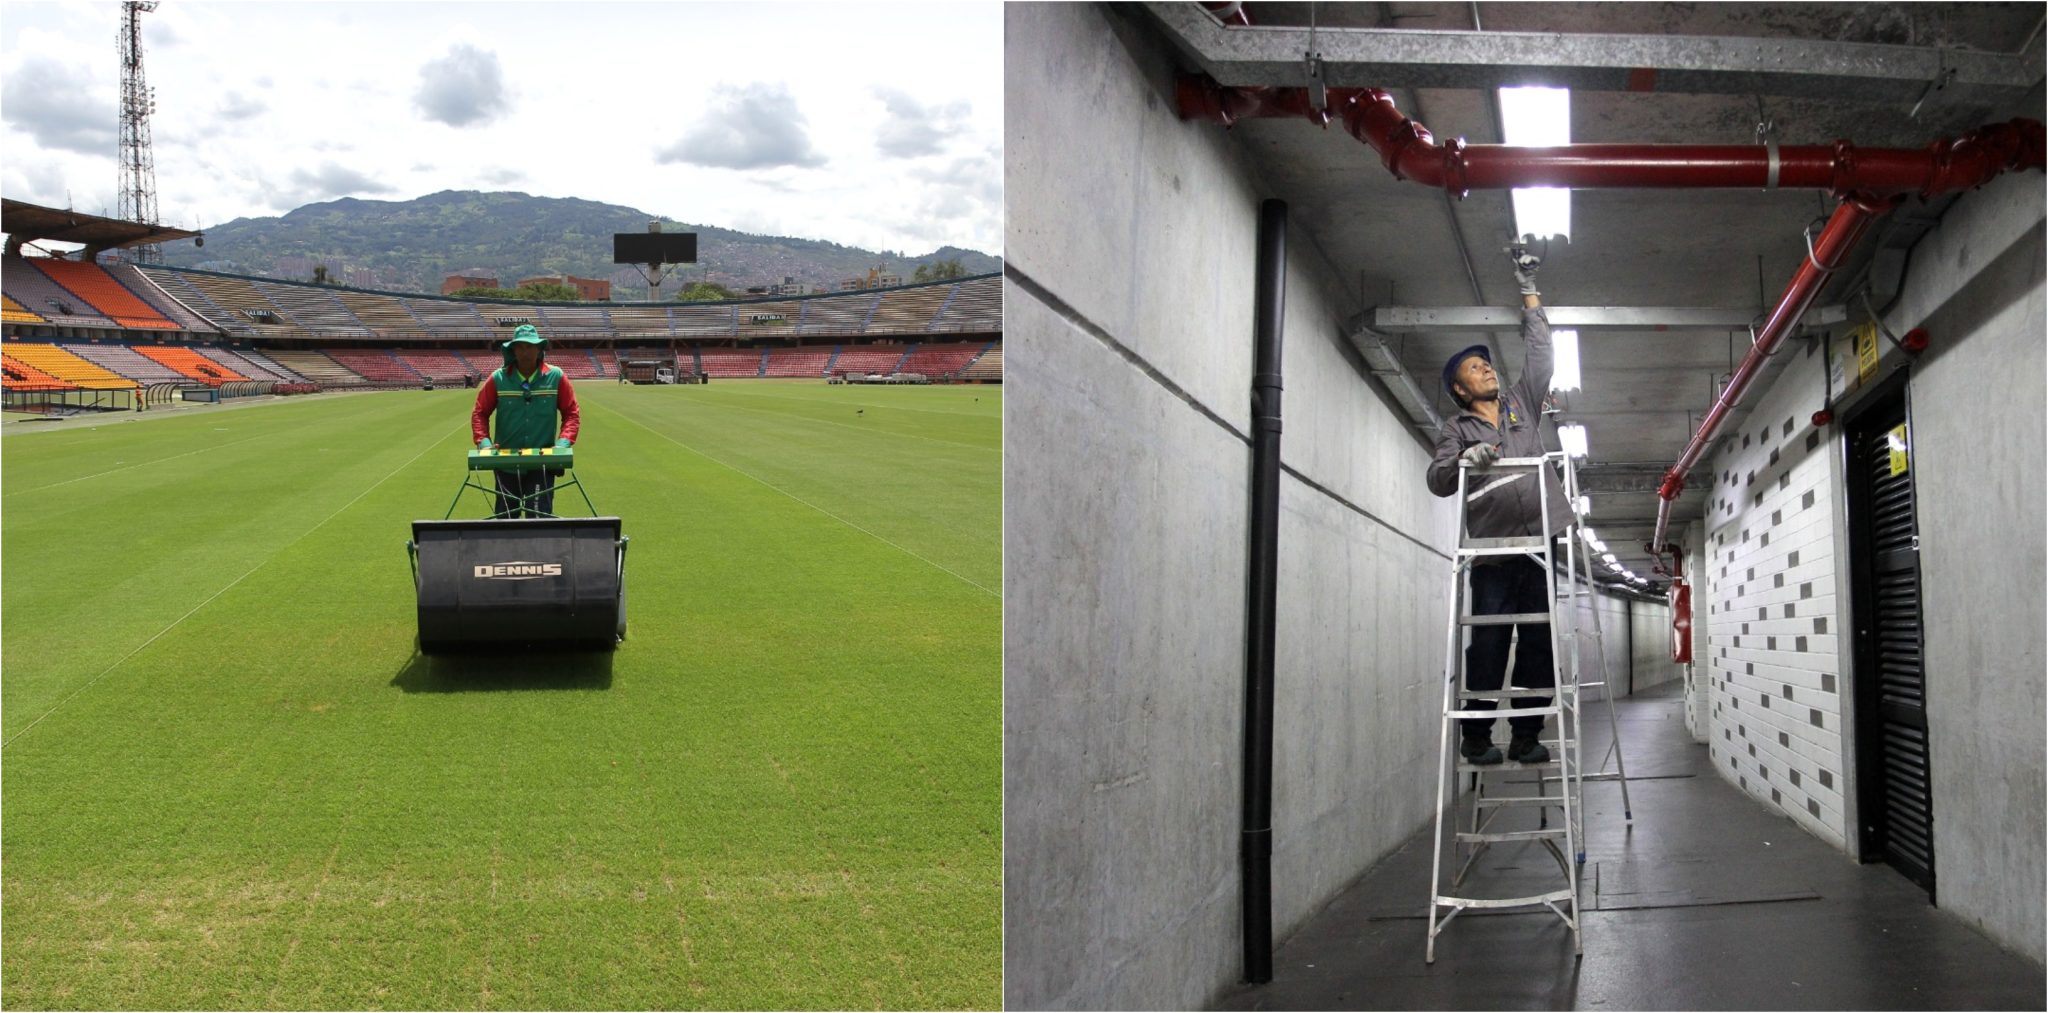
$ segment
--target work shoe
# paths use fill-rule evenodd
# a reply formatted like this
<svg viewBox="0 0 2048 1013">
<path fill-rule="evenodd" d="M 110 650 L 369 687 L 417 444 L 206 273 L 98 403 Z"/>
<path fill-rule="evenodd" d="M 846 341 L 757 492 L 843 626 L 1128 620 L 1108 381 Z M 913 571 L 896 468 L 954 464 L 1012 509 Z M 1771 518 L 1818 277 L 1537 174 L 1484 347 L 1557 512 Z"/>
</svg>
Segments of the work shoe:
<svg viewBox="0 0 2048 1013">
<path fill-rule="evenodd" d="M 1464 738 L 1460 746 L 1460 755 L 1470 764 L 1481 766 L 1500 764 L 1503 758 L 1502 751 L 1488 740 L 1482 739 Z"/>
<path fill-rule="evenodd" d="M 1536 764 L 1547 762 L 1550 758 L 1548 750 L 1534 735 L 1528 736 L 1517 735 L 1512 737 L 1507 753 L 1507 758 L 1519 763 Z"/>
</svg>

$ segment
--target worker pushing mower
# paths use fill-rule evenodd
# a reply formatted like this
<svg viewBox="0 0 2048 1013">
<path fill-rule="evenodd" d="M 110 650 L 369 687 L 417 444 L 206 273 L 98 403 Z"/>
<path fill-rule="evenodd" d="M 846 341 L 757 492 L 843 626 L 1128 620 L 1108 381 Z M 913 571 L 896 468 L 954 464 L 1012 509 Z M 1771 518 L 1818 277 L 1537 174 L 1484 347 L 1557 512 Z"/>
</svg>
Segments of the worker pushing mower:
<svg viewBox="0 0 2048 1013">
<path fill-rule="evenodd" d="M 572 477 L 560 488 L 576 488 L 593 516 L 566 518 L 553 513 L 558 478 L 572 471 L 581 418 L 572 385 L 562 370 L 545 362 L 547 342 L 531 324 L 522 324 L 502 346 L 505 364 L 481 382 L 472 415 L 473 450 L 468 453 L 468 471 L 444 520 L 415 520 L 409 548 L 414 564 L 421 651 L 428 654 L 459 647 L 532 645 L 613 647 L 625 637 L 623 559 L 627 542 L 619 518 L 598 516 L 579 480 Z M 463 493 L 471 488 L 494 496 L 495 510 L 484 520 L 453 520 Z M 494 485 L 477 484 L 469 473 L 491 471 Z"/>
</svg>

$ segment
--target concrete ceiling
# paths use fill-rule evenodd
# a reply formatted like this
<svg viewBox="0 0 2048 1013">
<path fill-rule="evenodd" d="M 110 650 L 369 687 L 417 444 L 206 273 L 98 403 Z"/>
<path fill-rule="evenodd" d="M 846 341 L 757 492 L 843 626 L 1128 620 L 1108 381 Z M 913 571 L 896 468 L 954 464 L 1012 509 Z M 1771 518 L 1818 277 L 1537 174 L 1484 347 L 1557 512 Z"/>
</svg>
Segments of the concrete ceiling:
<svg viewBox="0 0 2048 1013">
<path fill-rule="evenodd" d="M 1271 195 L 1289 201 L 1293 223 L 1351 282 L 1360 307 L 1518 305 L 1502 249 L 1513 227 L 1506 192 L 1476 192 L 1461 200 L 1390 176 L 1374 151 L 1343 133 L 1296 120 L 1249 120 L 1232 128 L 1258 164 Z M 1572 241 L 1552 244 L 1539 278 L 1546 303 L 1561 306 L 1764 308 L 1776 300 L 1806 252 L 1800 231 L 1832 206 L 1816 191 L 1575 191 Z M 2002 55 L 2040 47 L 2041 3 L 1761 4 L 1743 3 L 1247 3 L 1254 26 L 1381 29 L 1472 31 L 1475 12 L 1484 31 L 1739 37 L 1973 49 Z M 2015 116 L 2043 117 L 2037 59 L 2025 97 L 1986 104 L 1980 91 L 1933 92 L 1909 118 L 1912 103 L 1753 95 L 1573 90 L 1574 142 L 1756 144 L 1760 101 L 1784 145 L 1827 144 L 1843 137 L 1865 147 L 1922 147 L 1937 137 Z M 1583 389 L 1565 398 L 1561 420 L 1582 422 L 1588 431 L 1593 482 L 1638 489 L 1674 462 L 1749 340 L 1746 329 L 1583 333 Z M 1397 105 L 1440 138 L 1499 143 L 1491 90 L 1392 88 Z M 1593 493 L 1591 523 L 1624 564 L 1647 576 L 1653 564 L 1645 551 L 1658 505 L 1654 491 Z M 1513 333 L 1433 332 L 1396 336 L 1399 360 L 1425 392 L 1433 392 L 1443 359 L 1465 345 L 1491 339 L 1515 372 L 1522 350 Z M 1711 483 L 1707 459 L 1674 507 L 1674 527 L 1701 516 Z M 1783 368 L 1822 368 L 1796 341 L 1774 359 L 1746 400 L 1755 401 Z M 1819 301 L 1839 301 L 1884 235 L 1878 235 Z M 1194 71 L 1208 67 L 1153 5 L 1156 22 Z M 1457 238 L 1461 232 L 1480 286 L 1476 299 Z M 1898 219 L 1939 212 L 1911 198 Z"/>
</svg>

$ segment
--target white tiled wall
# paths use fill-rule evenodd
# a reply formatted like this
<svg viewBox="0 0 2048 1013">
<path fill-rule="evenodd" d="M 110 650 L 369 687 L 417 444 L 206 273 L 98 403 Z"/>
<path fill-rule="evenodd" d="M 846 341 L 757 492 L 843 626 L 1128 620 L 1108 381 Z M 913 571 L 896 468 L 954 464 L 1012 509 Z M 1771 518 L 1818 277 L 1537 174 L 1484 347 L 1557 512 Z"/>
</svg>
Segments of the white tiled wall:
<svg viewBox="0 0 2048 1013">
<path fill-rule="evenodd" d="M 1822 404 L 1822 357 L 1793 342 L 1782 354 L 1794 357 L 1711 465 L 1712 485 L 1701 564 L 1705 583 L 1695 594 L 1695 616 L 1705 624 L 1704 657 L 1697 658 L 1708 681 L 1709 745 L 1718 773 L 1838 847 L 1846 847 L 1843 763 L 1843 628 L 1836 585 L 1836 518 L 1840 496 L 1833 459 L 1839 452 L 1830 432 L 1813 428 L 1809 417 Z"/>
</svg>

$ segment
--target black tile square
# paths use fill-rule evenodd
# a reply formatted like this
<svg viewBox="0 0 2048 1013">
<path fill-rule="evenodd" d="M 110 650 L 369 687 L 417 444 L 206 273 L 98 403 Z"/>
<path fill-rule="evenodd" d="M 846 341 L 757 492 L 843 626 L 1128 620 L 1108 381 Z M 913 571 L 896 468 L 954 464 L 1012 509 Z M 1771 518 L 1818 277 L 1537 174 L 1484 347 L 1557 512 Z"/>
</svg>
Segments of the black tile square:
<svg viewBox="0 0 2048 1013">
<path fill-rule="evenodd" d="M 1806 450 L 1811 451 L 1817 447 L 1820 441 L 1820 436 L 1818 432 L 1808 434 L 1806 441 Z"/>
<path fill-rule="evenodd" d="M 1771 796 L 1773 804 L 1781 804 L 1780 791 L 1774 787 L 1771 791 Z"/>
<path fill-rule="evenodd" d="M 1761 535 L 1760 543 L 1760 547 L 1769 545 L 1771 534 L 1766 532 Z M 1759 495 L 1759 503 L 1761 497 Z"/>
<path fill-rule="evenodd" d="M 1779 744 L 1783 747 L 1789 747 L 1789 734 L 1781 731 L 1778 735 Z"/>
<path fill-rule="evenodd" d="M 1812 597 L 1812 582 L 1806 582 L 1801 584 L 1801 599 L 1808 599 Z"/>
<path fill-rule="evenodd" d="M 1795 638 L 1795 651 L 1800 652 L 1806 652 L 1808 649 L 1808 638 L 1805 636 L 1799 636 Z"/>
<path fill-rule="evenodd" d="M 1772 522 L 1773 526 L 1781 525 L 1782 521 L 1782 510 L 1774 510 L 1772 517 Z"/>
<path fill-rule="evenodd" d="M 1815 491 L 1809 490 L 1802 496 L 1802 509 L 1812 507 L 1815 501 Z"/>
<path fill-rule="evenodd" d="M 1794 605 L 1791 603 L 1786 603 L 1783 607 L 1783 618 L 1790 618 L 1794 617 Z"/>
<path fill-rule="evenodd" d="M 1827 618 L 1824 616 L 1814 618 L 1814 634 L 1826 634 L 1828 630 Z"/>
<path fill-rule="evenodd" d="M 1784 577 L 1783 573 L 1777 573 L 1773 575 L 1774 584 L 1773 585 L 1774 589 L 1784 587 Z"/>
<path fill-rule="evenodd" d="M 1800 552 L 1796 550 L 1788 553 L 1786 567 L 1795 567 L 1799 565 L 1800 557 Z"/>
<path fill-rule="evenodd" d="M 1781 684 L 1781 693 L 1783 698 L 1788 700 L 1793 698 L 1793 687 L 1789 684 Z"/>
<path fill-rule="evenodd" d="M 1837 676 L 1829 673 L 1822 673 L 1821 678 L 1821 691 L 1828 693 L 1833 693 L 1837 692 Z"/>
<path fill-rule="evenodd" d="M 1789 416 L 1783 424 L 1782 433 L 1783 436 L 1789 436 L 1793 430 L 1794 426 L 1794 418 Z"/>
<path fill-rule="evenodd" d="M 1817 818 L 1821 817 L 1821 809 L 1819 804 L 1816 800 L 1808 799 L 1807 807 L 1811 815 Z"/>
<path fill-rule="evenodd" d="M 1777 650 L 1776 637 L 1767 637 L 1767 645 L 1766 649 L 1774 651 Z"/>
<path fill-rule="evenodd" d="M 1788 778 L 1791 785 L 1796 787 L 1800 785 L 1802 781 L 1802 775 L 1797 769 L 1788 771 Z"/>
<path fill-rule="evenodd" d="M 1825 769 L 1818 770 L 1819 779 L 1823 787 L 1833 787 L 1833 776 L 1831 772 Z"/>
<path fill-rule="evenodd" d="M 1822 711 L 1816 708 L 1810 709 L 1809 721 L 1812 725 L 1818 727 L 1824 727 Z"/>
</svg>

